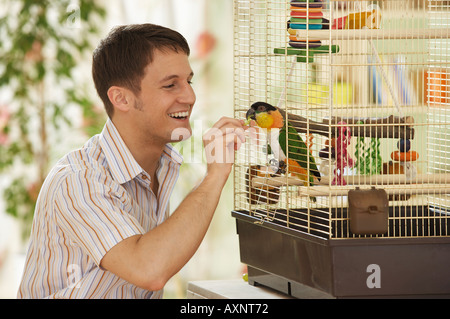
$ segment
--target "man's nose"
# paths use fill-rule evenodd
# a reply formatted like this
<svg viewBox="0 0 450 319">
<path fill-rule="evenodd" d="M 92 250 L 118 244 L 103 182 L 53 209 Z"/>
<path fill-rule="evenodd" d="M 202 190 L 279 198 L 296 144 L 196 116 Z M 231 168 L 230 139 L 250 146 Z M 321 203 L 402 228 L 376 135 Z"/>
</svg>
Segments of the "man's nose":
<svg viewBox="0 0 450 319">
<path fill-rule="evenodd" d="M 182 103 L 184 103 L 192 105 L 194 104 L 196 100 L 196 96 L 193 87 L 188 83 L 184 86 L 180 99 Z"/>
</svg>

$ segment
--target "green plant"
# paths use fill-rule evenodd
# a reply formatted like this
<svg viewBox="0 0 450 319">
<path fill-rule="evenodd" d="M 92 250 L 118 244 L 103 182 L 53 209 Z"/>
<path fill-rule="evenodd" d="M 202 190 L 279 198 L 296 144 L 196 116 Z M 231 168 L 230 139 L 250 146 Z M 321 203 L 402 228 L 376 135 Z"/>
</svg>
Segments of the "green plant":
<svg viewBox="0 0 450 319">
<path fill-rule="evenodd" d="M 24 234 L 28 234 L 38 193 L 47 173 L 52 160 L 52 155 L 57 151 L 61 136 L 62 129 L 74 125 L 70 114 L 81 114 L 87 124 L 84 128 L 91 134 L 98 131 L 103 119 L 96 112 L 86 86 L 81 85 L 84 74 L 80 76 L 79 67 L 80 61 L 90 61 L 90 57 L 85 54 L 92 54 L 91 38 L 98 33 L 98 26 L 105 16 L 105 9 L 98 5 L 95 0 L 80 0 L 76 2 L 65 0 L 8 0 L 1 3 L 0 30 L 0 175 L 4 181 L 8 180 L 3 196 L 5 201 L 7 213 L 19 219 L 24 224 Z"/>
</svg>

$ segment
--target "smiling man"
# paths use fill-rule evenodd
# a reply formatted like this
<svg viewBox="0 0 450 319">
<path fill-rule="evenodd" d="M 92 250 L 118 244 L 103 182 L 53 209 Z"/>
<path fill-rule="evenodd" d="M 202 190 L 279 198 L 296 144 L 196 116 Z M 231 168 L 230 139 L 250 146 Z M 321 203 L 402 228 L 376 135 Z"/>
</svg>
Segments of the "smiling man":
<svg viewBox="0 0 450 319">
<path fill-rule="evenodd" d="M 89 140 L 83 147 L 64 156 L 50 172 L 41 190 L 37 203 L 23 277 L 17 298 L 161 298 L 164 284 L 189 261 L 202 241 L 215 211 L 223 188 L 232 168 L 232 161 L 221 161 L 216 158 L 207 158 L 207 172 L 203 179 L 169 217 L 168 202 L 179 172 L 182 158 L 168 143 L 176 142 L 174 130 L 191 131 L 189 120 L 196 98 L 191 85 L 193 73 L 188 60 L 189 48 L 185 39 L 178 33 L 165 27 L 150 24 L 118 26 L 102 41 L 94 52 L 92 72 L 97 91 L 104 104 L 108 119 L 102 132 Z M 204 145 L 229 159 L 244 140 L 244 126 L 242 121 L 223 117 L 204 136 Z"/>
</svg>

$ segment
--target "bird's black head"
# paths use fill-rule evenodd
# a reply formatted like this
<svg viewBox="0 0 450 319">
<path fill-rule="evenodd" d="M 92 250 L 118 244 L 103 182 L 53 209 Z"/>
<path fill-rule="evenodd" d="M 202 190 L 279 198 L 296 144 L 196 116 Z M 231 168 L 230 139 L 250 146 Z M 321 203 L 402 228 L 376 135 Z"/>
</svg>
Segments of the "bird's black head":
<svg viewBox="0 0 450 319">
<path fill-rule="evenodd" d="M 246 119 L 251 119 L 256 120 L 256 117 L 255 117 L 257 113 L 274 111 L 277 110 L 275 107 L 270 104 L 263 102 L 256 102 L 252 104 L 250 109 L 247 111 L 246 115 Z"/>
</svg>

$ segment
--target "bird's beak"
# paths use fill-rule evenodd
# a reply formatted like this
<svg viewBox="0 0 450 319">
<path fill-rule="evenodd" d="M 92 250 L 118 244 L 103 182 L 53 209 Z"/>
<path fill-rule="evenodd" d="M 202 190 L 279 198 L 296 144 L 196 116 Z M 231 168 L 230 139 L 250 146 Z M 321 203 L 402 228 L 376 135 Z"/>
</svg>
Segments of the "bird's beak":
<svg viewBox="0 0 450 319">
<path fill-rule="evenodd" d="M 254 109 L 250 108 L 247 112 L 246 115 L 246 119 L 249 120 L 255 120 L 256 122 L 256 118 L 255 114 L 256 114 Z"/>
</svg>

